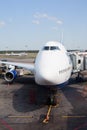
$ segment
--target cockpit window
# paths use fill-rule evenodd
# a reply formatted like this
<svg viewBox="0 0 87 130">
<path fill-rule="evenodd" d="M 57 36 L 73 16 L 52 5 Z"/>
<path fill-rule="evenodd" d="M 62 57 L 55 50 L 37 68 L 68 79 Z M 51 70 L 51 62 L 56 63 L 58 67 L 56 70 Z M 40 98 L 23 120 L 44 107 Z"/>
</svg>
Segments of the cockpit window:
<svg viewBox="0 0 87 130">
<path fill-rule="evenodd" d="M 49 50 L 50 49 L 49 46 L 46 46 L 42 49 L 45 50 Z"/>
<path fill-rule="evenodd" d="M 51 45 L 50 50 L 58 50 L 60 49 L 56 46 L 52 46 Z"/>
<path fill-rule="evenodd" d="M 59 46 L 46 46 L 42 49 L 45 50 L 61 50 L 57 47 Z"/>
</svg>

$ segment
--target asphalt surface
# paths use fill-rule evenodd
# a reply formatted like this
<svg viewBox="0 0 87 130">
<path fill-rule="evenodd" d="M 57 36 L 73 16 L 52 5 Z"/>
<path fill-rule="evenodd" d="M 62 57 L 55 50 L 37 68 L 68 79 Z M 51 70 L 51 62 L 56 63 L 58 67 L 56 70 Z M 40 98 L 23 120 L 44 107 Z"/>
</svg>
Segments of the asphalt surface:
<svg viewBox="0 0 87 130">
<path fill-rule="evenodd" d="M 1 77 L 0 82 L 0 130 L 46 130 L 50 129 L 51 130 L 87 130 L 87 101 L 86 86 L 87 82 L 78 82 L 76 83 L 75 79 L 71 79 L 70 83 L 67 87 L 62 90 L 59 90 L 58 94 L 60 94 L 60 101 L 59 105 L 51 110 L 49 122 L 47 124 L 43 123 L 43 121 L 45 118 L 46 114 L 48 110 L 48 106 L 46 105 L 46 101 L 49 93 L 49 89 L 42 86 L 39 86 L 35 84 L 33 76 L 24 76 L 17 79 L 16 79 L 14 83 L 9 85 Z"/>
<path fill-rule="evenodd" d="M 49 107 L 46 104 L 47 99 L 49 95 L 49 88 L 47 88 L 43 86 L 39 86 L 35 83 L 34 78 L 33 76 L 25 75 L 25 76 L 17 78 L 14 82 L 15 83 L 11 84 L 6 83 L 2 77 L 0 79 L 0 130 L 49 130 L 47 129 L 54 130 L 87 130 L 87 79 L 81 82 L 82 81 L 76 81 L 74 75 L 70 80 L 69 85 L 68 85 L 64 88 L 62 90 L 58 90 L 58 92 L 56 95 L 58 96 L 59 102 L 58 106 L 52 108 L 50 114 L 48 123 L 43 123 L 43 121 L 45 118 Z M 31 63 L 34 61 L 30 60 Z M 25 63 L 27 61 L 25 60 L 24 60 Z"/>
</svg>

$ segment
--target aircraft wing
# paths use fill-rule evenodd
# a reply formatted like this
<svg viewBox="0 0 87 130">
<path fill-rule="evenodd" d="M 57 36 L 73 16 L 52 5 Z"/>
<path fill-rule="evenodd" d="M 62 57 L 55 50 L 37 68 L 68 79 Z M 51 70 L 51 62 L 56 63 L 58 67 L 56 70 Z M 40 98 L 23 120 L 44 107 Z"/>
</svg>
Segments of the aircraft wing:
<svg viewBox="0 0 87 130">
<path fill-rule="evenodd" d="M 21 67 L 30 71 L 34 73 L 34 64 L 30 63 L 24 63 L 12 62 L 8 62 L 0 61 L 0 64 L 4 64 L 11 65 L 19 67 Z"/>
</svg>

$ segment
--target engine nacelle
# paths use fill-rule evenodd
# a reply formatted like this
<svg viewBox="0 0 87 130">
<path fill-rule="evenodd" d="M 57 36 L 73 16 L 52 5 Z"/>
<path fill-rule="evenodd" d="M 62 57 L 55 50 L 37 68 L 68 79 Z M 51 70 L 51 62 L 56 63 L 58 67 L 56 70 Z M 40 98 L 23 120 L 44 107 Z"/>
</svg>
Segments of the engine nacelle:
<svg viewBox="0 0 87 130">
<path fill-rule="evenodd" d="M 14 81 L 13 80 L 17 77 L 17 71 L 16 70 L 12 70 L 7 72 L 6 73 L 4 76 L 5 80 L 10 83 Z"/>
</svg>

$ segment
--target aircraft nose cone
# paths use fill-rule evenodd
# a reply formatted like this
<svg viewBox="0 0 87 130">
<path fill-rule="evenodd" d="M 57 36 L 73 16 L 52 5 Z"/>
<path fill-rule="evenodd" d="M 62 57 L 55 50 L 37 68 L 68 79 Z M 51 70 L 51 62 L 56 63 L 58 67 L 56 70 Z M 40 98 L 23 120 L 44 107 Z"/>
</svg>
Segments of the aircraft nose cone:
<svg viewBox="0 0 87 130">
<path fill-rule="evenodd" d="M 48 85 L 54 85 L 55 83 L 55 77 L 54 72 L 53 74 L 50 70 L 49 72 L 49 69 L 45 69 L 45 70 L 39 72 L 39 84 Z"/>
</svg>

